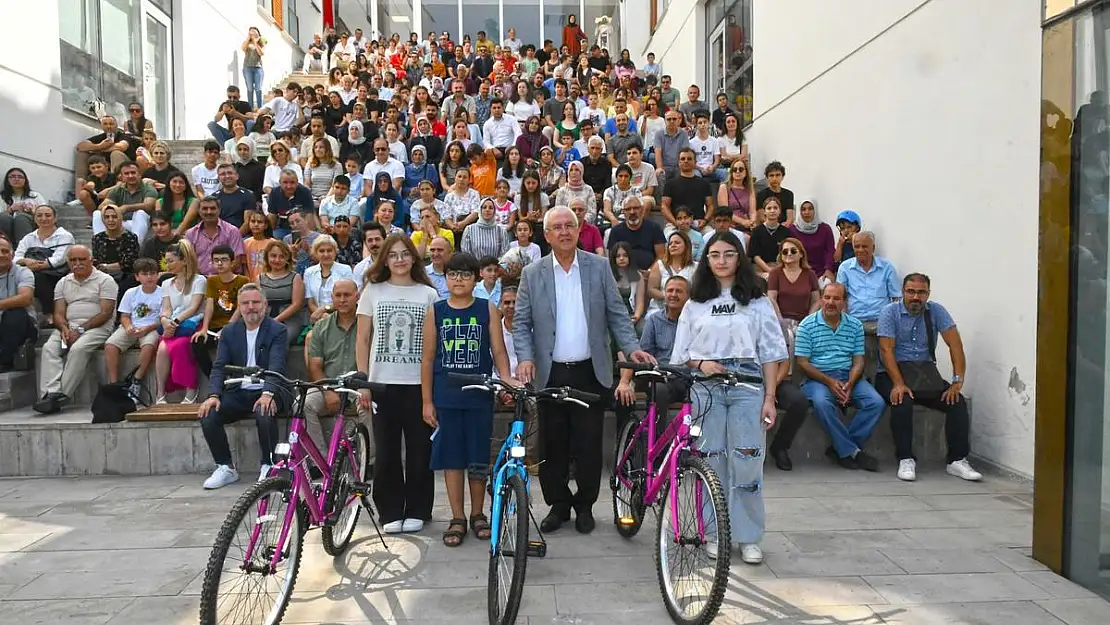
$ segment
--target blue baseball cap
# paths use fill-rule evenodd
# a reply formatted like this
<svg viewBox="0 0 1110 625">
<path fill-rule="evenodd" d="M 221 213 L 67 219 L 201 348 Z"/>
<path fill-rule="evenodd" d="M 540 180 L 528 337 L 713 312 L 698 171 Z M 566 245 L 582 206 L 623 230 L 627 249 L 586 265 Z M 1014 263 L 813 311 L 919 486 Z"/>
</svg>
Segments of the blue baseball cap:
<svg viewBox="0 0 1110 625">
<path fill-rule="evenodd" d="M 838 225 L 843 221 L 855 223 L 858 227 L 862 223 L 859 216 L 855 211 L 849 210 L 844 210 L 837 214 L 835 223 Z"/>
</svg>

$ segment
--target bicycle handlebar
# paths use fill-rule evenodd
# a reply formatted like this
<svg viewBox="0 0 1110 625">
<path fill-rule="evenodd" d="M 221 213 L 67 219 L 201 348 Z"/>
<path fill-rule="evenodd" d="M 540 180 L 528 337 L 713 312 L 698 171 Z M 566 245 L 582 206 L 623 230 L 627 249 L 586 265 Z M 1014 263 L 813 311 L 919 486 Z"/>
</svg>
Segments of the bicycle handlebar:
<svg viewBox="0 0 1110 625">
<path fill-rule="evenodd" d="M 350 390 L 369 390 L 373 392 L 380 392 L 386 390 L 386 385 L 368 381 L 365 374 L 358 372 L 350 372 L 334 378 L 323 379 L 315 382 L 309 382 L 291 379 L 279 372 L 267 370 L 257 367 L 249 367 L 229 365 L 224 365 L 225 371 L 242 374 L 241 377 L 228 379 L 223 382 L 225 386 L 236 384 L 251 383 L 260 383 L 263 378 L 270 377 L 296 388 L 316 388 L 322 390 L 331 390 L 339 392 Z"/>
<path fill-rule="evenodd" d="M 756 376 L 729 371 L 722 373 L 708 375 L 701 373 L 691 373 L 684 367 L 659 363 L 654 365 L 643 363 L 625 362 L 617 362 L 618 368 L 633 371 L 635 376 L 655 376 L 664 378 L 675 377 L 681 378 L 691 381 L 709 381 L 713 380 L 720 381 L 725 384 L 734 386 L 742 384 L 763 384 L 764 380 L 761 376 Z"/>
<path fill-rule="evenodd" d="M 589 404 L 600 401 L 601 395 L 577 390 L 569 387 L 552 387 L 536 390 L 527 385 L 523 386 L 513 386 L 497 378 L 479 374 L 465 374 L 449 373 L 448 377 L 463 383 L 463 390 L 481 390 L 487 392 L 492 392 L 496 390 L 503 390 L 515 396 L 532 397 L 575 403 L 588 408 Z"/>
</svg>

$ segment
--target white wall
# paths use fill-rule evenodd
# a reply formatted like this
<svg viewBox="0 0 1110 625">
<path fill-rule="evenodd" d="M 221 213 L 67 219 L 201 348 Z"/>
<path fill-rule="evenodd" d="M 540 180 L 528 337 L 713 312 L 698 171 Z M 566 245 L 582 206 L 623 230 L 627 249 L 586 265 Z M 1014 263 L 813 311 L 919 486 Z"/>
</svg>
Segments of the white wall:
<svg viewBox="0 0 1110 625">
<path fill-rule="evenodd" d="M 1011 1 L 1002 9 L 995 0 L 933 0 L 908 17 L 921 0 L 857 0 L 852 3 L 830 3 L 824 0 L 779 0 L 755 3 L 753 31 L 755 55 L 755 122 L 749 137 L 756 172 L 773 158 L 786 163 L 786 185 L 799 199 L 815 198 L 822 218 L 831 223 L 837 211 L 849 208 L 860 212 L 866 228 L 878 232 L 878 252 L 893 261 L 900 272 L 923 271 L 933 278 L 933 298 L 949 308 L 961 331 L 969 361 L 966 393 L 973 398 L 973 451 L 998 464 L 1030 476 L 1033 472 L 1036 342 L 1041 5 L 1037 0 Z M 849 57 L 845 56 L 890 25 L 891 29 Z M 947 351 L 941 346 L 938 356 L 947 370 Z"/>
<path fill-rule="evenodd" d="M 663 72 L 672 76 L 672 85 L 683 93 L 690 84 L 704 84 L 706 72 L 705 67 L 706 42 L 704 0 L 671 0 L 664 13 L 660 15 L 655 34 L 649 33 L 649 20 L 645 9 L 648 2 L 643 2 L 642 14 L 637 12 L 635 2 L 630 2 L 626 10 L 627 23 L 625 32 L 629 39 L 628 47 L 638 67 L 645 64 L 647 52 L 654 52 Z"/>
<path fill-rule="evenodd" d="M 57 2 L 22 3 L 7 2 L 0 11 L 0 120 L 4 120 L 0 150 L 0 176 L 12 166 L 19 166 L 27 171 L 32 187 L 49 199 L 62 200 L 73 185 L 74 146 L 82 139 L 97 132 L 96 122 L 76 114 L 62 114 L 58 18 Z"/>
</svg>

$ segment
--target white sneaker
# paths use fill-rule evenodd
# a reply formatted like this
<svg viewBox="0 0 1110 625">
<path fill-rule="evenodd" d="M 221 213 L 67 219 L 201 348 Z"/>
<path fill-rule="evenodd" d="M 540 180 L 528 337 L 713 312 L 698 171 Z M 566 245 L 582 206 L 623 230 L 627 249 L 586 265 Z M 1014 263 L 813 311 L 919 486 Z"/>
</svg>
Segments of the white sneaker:
<svg viewBox="0 0 1110 625">
<path fill-rule="evenodd" d="M 422 532 L 424 525 L 423 519 L 407 518 L 403 520 L 402 527 L 402 531 L 406 533 Z"/>
<path fill-rule="evenodd" d="M 272 465 L 268 464 L 262 464 L 260 470 L 258 481 L 262 481 L 266 479 L 271 471 Z"/>
<path fill-rule="evenodd" d="M 155 404 L 158 405 L 164 405 L 168 403 L 166 397 L 164 395 L 157 397 Z"/>
<path fill-rule="evenodd" d="M 744 563 L 755 565 L 761 564 L 763 561 L 763 552 L 758 544 L 749 543 L 741 545 L 741 558 Z"/>
<path fill-rule="evenodd" d="M 968 481 L 980 481 L 982 478 L 982 474 L 973 469 L 965 458 L 952 463 L 948 464 L 946 468 L 946 472 L 951 475 L 955 476 Z"/>
<path fill-rule="evenodd" d="M 707 555 L 711 560 L 716 560 L 718 556 L 718 544 L 716 536 L 707 536 L 705 547 Z"/>
<path fill-rule="evenodd" d="M 180 403 L 183 404 L 195 404 L 197 400 L 198 393 L 197 389 L 188 389 L 184 397 Z"/>
<path fill-rule="evenodd" d="M 905 481 L 911 482 L 916 480 L 916 464 L 914 459 L 902 459 L 899 463 L 897 474 L 898 479 Z"/>
<path fill-rule="evenodd" d="M 240 476 L 236 470 L 227 465 L 218 465 L 209 478 L 204 481 L 203 488 L 209 490 L 217 489 L 238 481 Z"/>
<path fill-rule="evenodd" d="M 404 520 L 397 520 L 383 524 L 383 531 L 388 534 L 397 534 L 403 532 Z"/>
<path fill-rule="evenodd" d="M 70 201 L 69 201 L 65 204 L 68 206 L 74 207 L 83 205 L 80 199 L 75 199 Z"/>
</svg>

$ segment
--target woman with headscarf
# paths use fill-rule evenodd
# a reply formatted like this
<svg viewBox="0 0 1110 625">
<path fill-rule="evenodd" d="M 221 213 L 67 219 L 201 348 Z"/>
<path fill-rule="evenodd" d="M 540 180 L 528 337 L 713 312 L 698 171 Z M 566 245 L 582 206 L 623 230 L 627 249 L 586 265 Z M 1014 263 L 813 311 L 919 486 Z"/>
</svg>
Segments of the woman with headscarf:
<svg viewBox="0 0 1110 625">
<path fill-rule="evenodd" d="M 540 177 L 542 191 L 548 195 L 553 197 L 560 187 L 565 183 L 566 173 L 560 165 L 555 161 L 554 150 L 549 145 L 545 145 L 540 148 L 538 160 L 537 171 Z"/>
<path fill-rule="evenodd" d="M 577 199 L 583 201 L 586 207 L 586 216 L 589 223 L 596 224 L 597 220 L 597 200 L 593 189 L 583 180 L 584 167 L 581 161 L 572 161 L 567 167 L 567 183 L 555 193 L 554 205 L 570 206 L 572 201 Z"/>
<path fill-rule="evenodd" d="M 490 256 L 499 257 L 508 250 L 508 242 L 505 231 L 496 223 L 496 207 L 492 198 L 485 198 L 481 203 L 478 213 L 478 220 L 464 228 L 459 249 L 460 251 L 469 253 L 480 259 Z"/>
<path fill-rule="evenodd" d="M 255 196 L 257 201 L 261 201 L 265 169 L 253 156 L 255 149 L 253 140 L 248 136 L 244 136 L 237 141 L 233 158 L 234 165 L 239 176 L 238 185 L 243 188 L 250 190 Z"/>
<path fill-rule="evenodd" d="M 426 147 L 420 143 L 412 146 L 410 162 L 405 165 L 405 175 L 401 193 L 404 205 L 398 208 L 408 212 L 412 203 L 420 197 L 419 186 L 421 182 L 427 180 L 435 186 L 440 182 L 439 175 L 435 165 L 428 161 Z"/>
<path fill-rule="evenodd" d="M 800 241 L 804 247 L 810 267 L 820 280 L 822 287 L 829 282 L 835 281 L 836 275 L 834 257 L 836 242 L 831 226 L 821 221 L 817 216 L 814 202 L 807 200 L 799 205 L 798 218 L 788 228 L 792 236 Z"/>
<path fill-rule="evenodd" d="M 341 144 L 340 151 L 340 161 L 345 162 L 352 154 L 359 158 L 360 165 L 364 165 L 374 158 L 372 149 L 373 141 L 369 141 L 365 133 L 365 128 L 363 123 L 357 120 L 349 122 L 347 129 L 347 134 Z"/>
<path fill-rule="evenodd" d="M 562 30 L 562 45 L 568 47 L 570 56 L 577 56 L 582 50 L 582 43 L 587 37 L 578 23 L 576 14 L 568 14 L 567 21 Z"/>
<path fill-rule="evenodd" d="M 366 202 L 363 218 L 364 223 L 374 221 L 374 214 L 379 203 L 386 201 L 392 202 L 396 208 L 393 225 L 407 232 L 411 231 L 411 225 L 408 219 L 408 212 L 401 210 L 402 199 L 399 193 L 394 189 L 389 172 L 382 171 L 376 175 L 373 186 Z"/>
<path fill-rule="evenodd" d="M 539 157 L 539 152 L 541 148 L 550 145 L 547 137 L 543 135 L 541 118 L 537 115 L 533 115 L 528 117 L 523 127 L 522 132 L 518 137 L 515 144 L 520 151 L 521 157 L 528 167 L 535 167 L 535 162 Z"/>
</svg>

